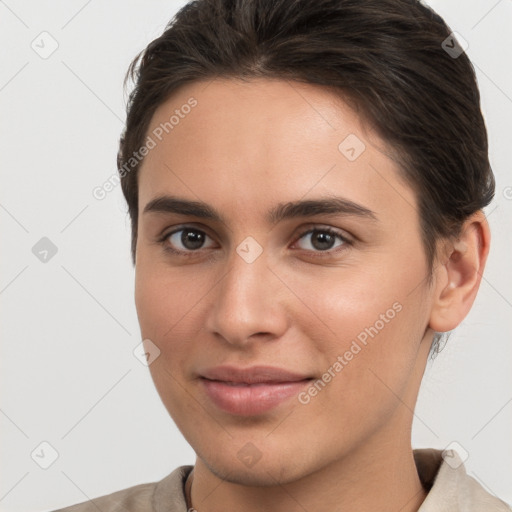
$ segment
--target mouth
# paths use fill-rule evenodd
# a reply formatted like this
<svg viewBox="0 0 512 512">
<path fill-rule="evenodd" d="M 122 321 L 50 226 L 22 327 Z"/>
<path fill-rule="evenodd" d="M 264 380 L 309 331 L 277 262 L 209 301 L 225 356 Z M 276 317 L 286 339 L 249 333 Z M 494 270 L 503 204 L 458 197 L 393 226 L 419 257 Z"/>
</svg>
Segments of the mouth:
<svg viewBox="0 0 512 512">
<path fill-rule="evenodd" d="M 251 416 L 266 413 L 299 393 L 308 384 L 312 381 L 312 377 L 299 374 L 280 368 L 259 366 L 245 369 L 225 366 L 209 369 L 201 373 L 200 380 L 205 393 L 214 405 L 221 410 L 234 415 L 245 416 Z"/>
</svg>

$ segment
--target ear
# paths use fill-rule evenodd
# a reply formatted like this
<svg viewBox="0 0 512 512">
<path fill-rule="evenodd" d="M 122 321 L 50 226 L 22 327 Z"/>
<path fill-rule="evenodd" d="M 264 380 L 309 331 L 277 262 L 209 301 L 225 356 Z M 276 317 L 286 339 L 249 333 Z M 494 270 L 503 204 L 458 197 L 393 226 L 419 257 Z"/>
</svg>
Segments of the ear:
<svg viewBox="0 0 512 512">
<path fill-rule="evenodd" d="M 456 242 L 449 242 L 444 249 L 442 258 L 435 268 L 435 281 L 429 327 L 438 332 L 447 332 L 458 326 L 470 311 L 479 288 L 490 246 L 490 232 L 488 223 L 482 211 L 478 211 L 466 220 L 462 228 L 461 234 Z"/>
</svg>

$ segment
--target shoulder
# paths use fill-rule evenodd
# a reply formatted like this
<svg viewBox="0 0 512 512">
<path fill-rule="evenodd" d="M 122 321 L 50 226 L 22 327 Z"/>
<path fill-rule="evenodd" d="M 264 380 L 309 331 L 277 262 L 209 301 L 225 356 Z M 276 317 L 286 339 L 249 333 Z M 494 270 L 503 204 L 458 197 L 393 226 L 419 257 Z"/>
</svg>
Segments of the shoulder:
<svg viewBox="0 0 512 512">
<path fill-rule="evenodd" d="M 104 512 L 124 511 L 153 512 L 152 505 L 152 499 L 157 482 L 151 483 L 141 484 L 106 495 L 60 509 L 53 512 L 96 512 L 100 510 Z"/>
<path fill-rule="evenodd" d="M 121 490 L 53 511 L 51 512 L 98 512 L 98 509 L 102 512 L 160 512 L 164 506 L 166 512 L 181 511 L 185 505 L 183 493 L 183 483 L 193 466 L 180 466 L 160 481 L 141 484 Z"/>
<path fill-rule="evenodd" d="M 455 450 L 417 449 L 413 453 L 420 478 L 425 488 L 429 490 L 426 498 L 418 512 L 480 512 L 481 510 L 497 512 L 512 512 L 512 508 L 508 504 L 486 491 L 482 485 L 474 478 L 468 474 L 461 458 Z"/>
</svg>

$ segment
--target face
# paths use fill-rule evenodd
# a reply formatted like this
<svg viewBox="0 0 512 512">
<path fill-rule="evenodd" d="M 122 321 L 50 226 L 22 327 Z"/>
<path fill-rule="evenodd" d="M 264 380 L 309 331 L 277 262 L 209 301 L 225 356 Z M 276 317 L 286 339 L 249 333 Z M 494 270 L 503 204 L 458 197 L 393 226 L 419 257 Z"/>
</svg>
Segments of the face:
<svg viewBox="0 0 512 512">
<path fill-rule="evenodd" d="M 143 339 L 150 354 L 158 355 L 149 367 L 161 400 L 202 463 L 217 476 L 241 483 L 260 485 L 292 481 L 387 442 L 406 438 L 432 334 L 428 327 L 431 298 L 415 194 L 399 177 L 397 164 L 388 156 L 390 148 L 343 102 L 326 89 L 312 85 L 266 80 L 246 82 L 220 80 L 187 85 L 156 110 L 147 134 L 153 141 L 140 170 L 138 236 L 136 255 L 136 305 Z"/>
</svg>

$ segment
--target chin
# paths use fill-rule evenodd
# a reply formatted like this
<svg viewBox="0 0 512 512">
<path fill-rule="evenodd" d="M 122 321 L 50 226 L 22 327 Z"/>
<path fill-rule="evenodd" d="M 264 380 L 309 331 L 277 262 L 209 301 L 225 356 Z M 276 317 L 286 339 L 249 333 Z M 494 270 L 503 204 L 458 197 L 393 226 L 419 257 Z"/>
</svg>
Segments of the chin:
<svg viewBox="0 0 512 512">
<path fill-rule="evenodd" d="M 291 445 L 286 448 L 286 443 L 282 443 L 278 446 L 262 448 L 259 459 L 247 460 L 244 464 L 244 455 L 251 454 L 252 448 L 250 442 L 245 445 L 245 451 L 237 449 L 233 450 L 220 448 L 216 451 L 195 450 L 199 461 L 213 474 L 220 479 L 243 486 L 270 487 L 279 484 L 287 484 L 301 479 L 321 468 L 322 464 L 320 460 L 316 460 L 302 450 L 298 450 L 296 458 L 290 456 Z"/>
<path fill-rule="evenodd" d="M 206 461 L 202 459 L 203 462 L 214 475 L 225 481 L 236 484 L 251 487 L 271 487 L 277 484 L 285 484 L 300 479 L 302 475 L 297 472 L 297 468 L 284 467 L 275 463 L 264 462 L 261 459 L 253 468 L 248 468 L 239 463 L 231 464 L 227 461 Z"/>
</svg>

